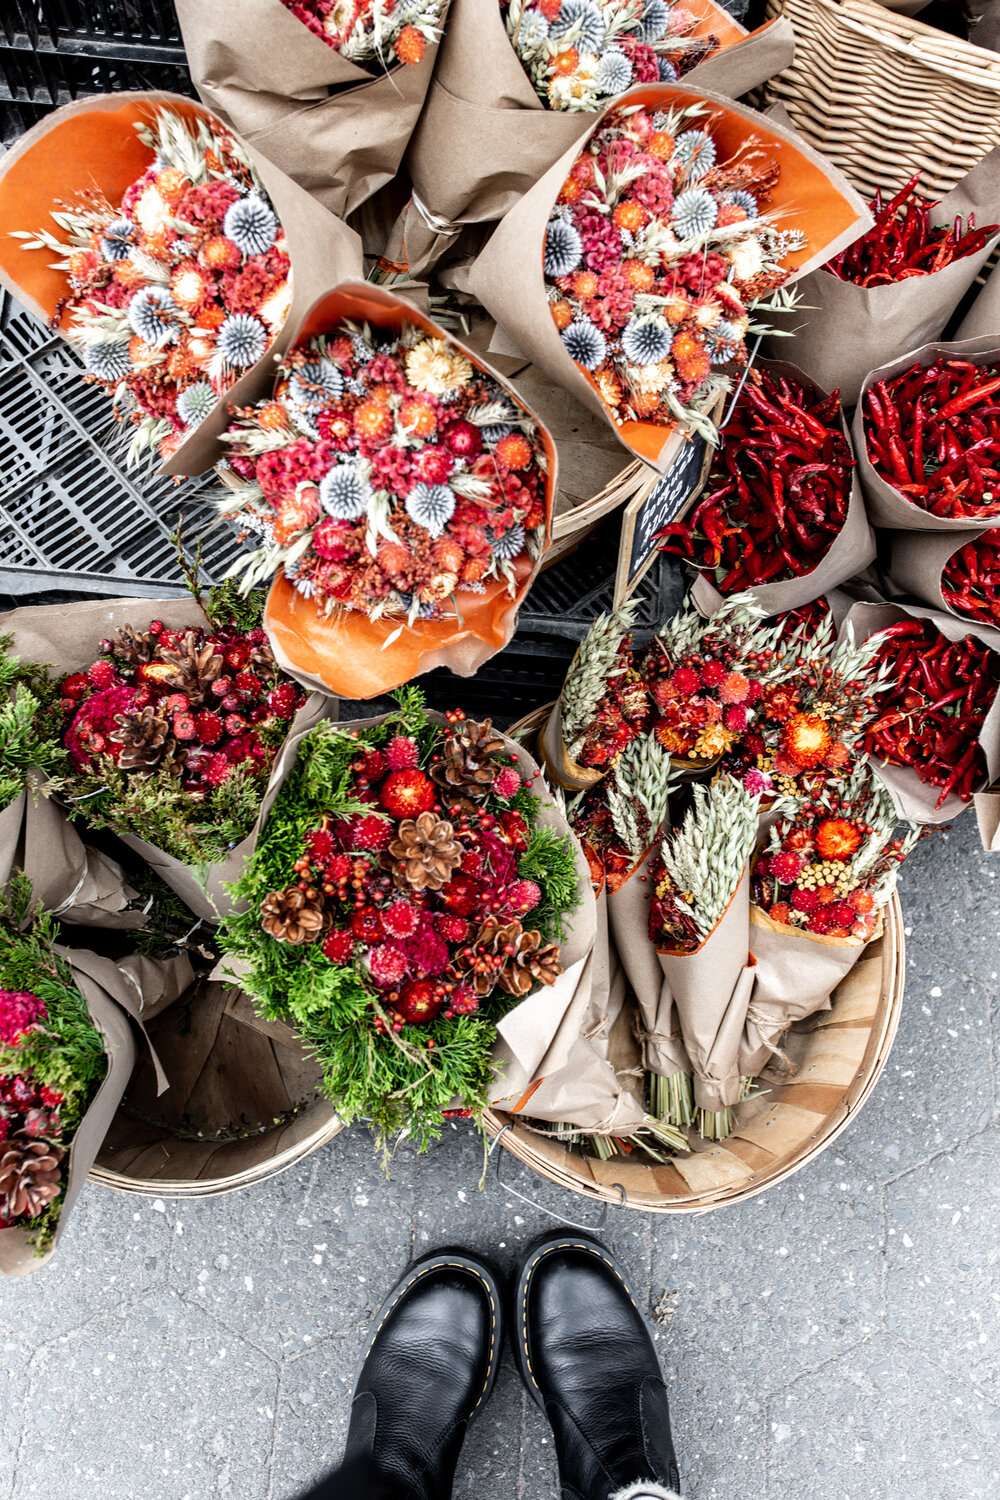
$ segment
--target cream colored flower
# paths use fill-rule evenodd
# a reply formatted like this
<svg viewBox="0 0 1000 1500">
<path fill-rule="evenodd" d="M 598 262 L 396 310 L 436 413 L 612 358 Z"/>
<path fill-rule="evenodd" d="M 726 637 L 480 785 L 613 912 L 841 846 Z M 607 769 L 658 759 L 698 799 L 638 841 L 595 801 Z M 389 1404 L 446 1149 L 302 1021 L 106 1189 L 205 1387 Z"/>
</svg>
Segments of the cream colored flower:
<svg viewBox="0 0 1000 1500">
<path fill-rule="evenodd" d="M 408 383 L 416 389 L 438 396 L 462 388 L 473 378 L 473 368 L 469 361 L 456 351 L 452 350 L 444 340 L 428 338 L 423 340 L 406 354 L 406 371 Z"/>
<path fill-rule="evenodd" d="M 263 301 L 259 309 L 259 316 L 272 331 L 277 331 L 287 320 L 292 298 L 292 278 L 290 273 L 287 279 L 273 291 L 269 297 Z"/>
<path fill-rule="evenodd" d="M 172 215 L 172 211 L 155 186 L 151 185 L 144 190 L 134 208 L 132 216 L 147 234 L 154 235 L 163 231 Z"/>
<path fill-rule="evenodd" d="M 657 394 L 670 384 L 675 374 L 672 364 L 668 359 L 654 365 L 629 367 L 629 382 L 635 391 L 645 394 Z"/>
<path fill-rule="evenodd" d="M 754 236 L 737 243 L 727 253 L 736 281 L 749 281 L 761 272 L 764 266 L 764 259 L 760 244 Z"/>
<path fill-rule="evenodd" d="M 722 310 L 717 302 L 710 301 L 704 303 L 697 308 L 695 320 L 700 327 L 707 329 L 715 327 L 722 318 Z"/>
<path fill-rule="evenodd" d="M 703 759 L 711 759 L 729 750 L 737 736 L 720 724 L 713 724 L 705 727 L 700 733 L 694 744 L 692 752 L 694 756 Z"/>
</svg>

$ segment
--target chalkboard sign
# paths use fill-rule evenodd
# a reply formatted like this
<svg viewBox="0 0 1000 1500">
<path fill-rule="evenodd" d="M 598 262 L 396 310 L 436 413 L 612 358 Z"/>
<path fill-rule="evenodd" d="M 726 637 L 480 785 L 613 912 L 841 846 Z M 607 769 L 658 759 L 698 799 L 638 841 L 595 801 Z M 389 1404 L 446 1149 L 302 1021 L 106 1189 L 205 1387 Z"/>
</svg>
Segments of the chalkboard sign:
<svg viewBox="0 0 1000 1500">
<path fill-rule="evenodd" d="M 711 453 L 705 438 L 693 437 L 683 443 L 671 467 L 646 493 L 633 499 L 624 510 L 614 600 L 616 608 L 633 592 L 654 560 L 656 553 L 655 535 L 663 526 L 681 517 L 700 492 L 707 474 Z"/>
</svg>

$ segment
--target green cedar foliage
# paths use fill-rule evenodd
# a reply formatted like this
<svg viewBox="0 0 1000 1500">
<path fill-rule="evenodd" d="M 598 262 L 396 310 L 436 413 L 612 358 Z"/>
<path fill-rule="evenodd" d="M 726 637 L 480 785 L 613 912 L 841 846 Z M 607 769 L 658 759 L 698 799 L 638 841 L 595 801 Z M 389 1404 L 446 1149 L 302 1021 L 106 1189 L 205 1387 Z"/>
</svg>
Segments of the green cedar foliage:
<svg viewBox="0 0 1000 1500">
<path fill-rule="evenodd" d="M 56 704 L 57 688 L 46 676 L 44 669 L 22 662 L 10 653 L 12 639 L 10 635 L 0 638 L 0 809 L 5 808 L 24 789 L 28 773 L 34 770 L 42 772 L 54 782 L 67 770 L 68 758 L 61 744 L 59 718 Z"/>
</svg>

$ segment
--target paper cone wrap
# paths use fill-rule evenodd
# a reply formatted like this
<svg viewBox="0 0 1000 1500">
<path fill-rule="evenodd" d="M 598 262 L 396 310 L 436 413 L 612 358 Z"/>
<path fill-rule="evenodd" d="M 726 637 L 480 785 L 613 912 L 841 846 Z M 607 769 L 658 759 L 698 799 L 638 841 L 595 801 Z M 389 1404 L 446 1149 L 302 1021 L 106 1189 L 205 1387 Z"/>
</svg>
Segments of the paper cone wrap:
<svg viewBox="0 0 1000 1500">
<path fill-rule="evenodd" d="M 26 251 L 10 232 L 53 227 L 50 214 L 59 199 L 72 200 L 81 190 L 97 187 L 116 205 L 124 192 L 151 164 L 154 153 L 136 137 L 136 124 L 153 122 L 158 110 L 165 107 L 188 119 L 214 120 L 211 112 L 181 96 L 154 91 L 119 93 L 78 101 L 53 112 L 28 131 L 0 160 L 0 283 L 46 324 L 59 317 L 58 330 L 65 336 L 71 320 L 58 306 L 69 290 L 68 274 L 52 267 L 50 251 Z M 361 273 L 361 240 L 260 153 L 241 140 L 254 164 L 285 232 L 292 269 L 292 298 L 288 319 L 262 358 L 227 390 L 204 421 L 187 436 L 160 471 L 172 475 L 194 475 L 213 466 L 221 455 L 219 438 L 229 421 L 229 407 L 250 404 L 269 383 L 274 357 L 287 347 L 291 330 L 320 291 L 340 277 Z"/>
<path fill-rule="evenodd" d="M 977 794 L 973 797 L 982 846 L 986 853 L 1000 852 L 1000 791 L 988 790 Z"/>
<path fill-rule="evenodd" d="M 956 341 L 965 341 L 986 337 L 995 338 L 1000 327 L 1000 278 L 993 268 L 956 332 Z"/>
<path fill-rule="evenodd" d="M 605 771 L 581 766 L 570 756 L 563 735 L 560 697 L 552 705 L 544 725 L 539 733 L 538 746 L 546 776 L 551 783 L 565 790 L 576 792 L 589 789 L 604 777 Z"/>
<path fill-rule="evenodd" d="M 128 1018 L 139 1021 L 176 1000 L 193 983 L 194 975 L 186 955 L 164 960 L 133 957 L 118 965 L 90 951 L 57 947 L 57 952 L 69 962 L 75 982 L 86 1001 L 91 1020 L 104 1037 L 107 1071 L 72 1139 L 66 1163 L 66 1187 L 55 1235 L 44 1255 L 37 1255 L 24 1230 L 16 1225 L 0 1230 L 0 1274 L 16 1277 L 32 1274 L 51 1260 L 80 1191 L 95 1160 L 120 1103 L 136 1061 L 137 1043 Z M 160 1075 L 161 1092 L 167 1081 Z"/>
<path fill-rule="evenodd" d="M 946 534 L 899 531 L 890 534 L 889 580 L 904 593 L 909 594 L 961 622 L 980 639 L 1000 651 L 1000 626 L 990 626 L 958 611 L 946 601 L 942 591 L 942 574 L 950 559 L 967 544 L 989 531 L 990 527 L 976 527 L 967 530 L 950 532 Z"/>
<path fill-rule="evenodd" d="M 796 360 L 824 389 L 840 388 L 845 407 L 857 402 L 867 372 L 940 337 L 949 319 L 1000 240 L 1000 230 L 980 252 L 954 261 L 942 270 L 869 289 L 843 280 L 822 267 L 803 279 L 800 286 L 805 312 L 787 322 L 794 331 L 792 349 Z M 994 147 L 942 200 L 931 216 L 933 224 L 951 224 L 958 215 L 966 222 L 971 211 L 979 224 L 1000 222 L 1000 148 Z"/>
<path fill-rule="evenodd" d="M 957 342 L 928 344 L 870 372 L 864 380 L 852 425 L 852 434 L 860 479 L 870 520 L 875 526 L 916 531 L 957 533 L 970 528 L 970 517 L 946 518 L 937 516 L 917 505 L 877 474 L 868 456 L 863 413 L 863 396 L 878 381 L 888 381 L 918 363 L 927 369 L 939 357 L 965 360 L 978 366 L 1000 361 L 1000 328 L 991 336 Z M 990 529 L 1000 524 L 1000 516 L 984 520 L 982 529 Z"/>
<path fill-rule="evenodd" d="M 545 294 L 543 247 L 550 213 L 564 182 L 586 141 L 599 129 L 608 111 L 641 104 L 653 108 L 685 107 L 700 101 L 713 105 L 712 130 L 724 161 L 750 133 L 777 159 L 782 168 L 770 210 L 781 223 L 783 209 L 789 209 L 787 224 L 805 233 L 806 247 L 786 257 L 794 281 L 855 238 L 872 221 L 863 203 L 846 179 L 791 131 L 717 93 L 675 85 L 649 85 L 631 89 L 601 113 L 588 117 L 590 128 L 571 145 L 504 217 L 469 272 L 469 287 L 518 350 L 608 423 L 628 450 L 662 474 L 674 455 L 669 445 L 676 427 L 644 421 L 615 422 L 590 375 L 572 361 L 552 320 Z"/>
<path fill-rule="evenodd" d="M 806 933 L 801 929 L 773 921 L 760 907 L 750 904 L 750 946 L 756 965 L 756 981 L 740 1050 L 739 1073 L 756 1078 L 780 1053 L 780 1041 L 791 1024 L 819 1011 L 830 1010 L 833 992 L 863 953 L 869 941 L 881 933 L 881 923 L 871 939 L 838 939 Z"/>
<path fill-rule="evenodd" d="M 770 616 L 796 609 L 814 600 L 862 571 L 874 560 L 876 550 L 875 537 L 868 523 L 856 466 L 852 472 L 851 490 L 845 522 L 823 557 L 810 572 L 793 579 L 759 585 L 751 590 L 756 601 Z M 770 360 L 757 362 L 758 366 L 779 379 L 783 377 L 801 384 L 818 398 L 830 393 L 795 364 Z M 725 598 L 713 585 L 707 572 L 700 572 L 692 587 L 692 597 L 699 611 L 707 618 L 723 605 Z M 854 451 L 846 421 L 841 411 L 841 426 L 845 437 Z"/>
<path fill-rule="evenodd" d="M 911 767 L 892 765 L 872 755 L 870 763 L 886 785 L 901 816 L 912 821 L 930 824 L 948 823 L 968 806 L 957 795 L 950 794 L 939 809 L 936 804 L 941 788 L 922 781 Z M 976 628 L 940 611 L 921 606 L 890 604 L 856 603 L 848 613 L 842 630 L 853 629 L 855 640 L 860 643 L 879 631 L 906 619 L 930 620 L 949 641 L 958 641 L 969 635 L 989 646 L 991 641 Z M 985 754 L 987 777 L 980 791 L 1000 777 L 1000 694 L 994 700 L 979 734 L 979 742 Z M 884 694 L 879 696 L 880 715 L 891 711 Z"/>
<path fill-rule="evenodd" d="M 648 874 L 655 850 L 651 847 L 628 875 L 609 890 L 608 901 L 610 934 L 637 1008 L 637 1032 L 641 1043 L 643 1068 L 666 1077 L 690 1067 L 672 995 L 663 993 L 663 976 L 658 956 L 649 934 L 649 909 L 652 889 Z"/>
<path fill-rule="evenodd" d="M 12 652 L 23 660 L 41 665 L 57 664 L 57 672 L 85 671 L 97 655 L 100 641 L 128 624 L 142 629 L 157 617 L 169 628 L 204 627 L 209 623 L 195 600 L 120 599 L 51 606 L 28 606 L 0 615 L 0 632 L 13 635 Z M 117 834 L 123 843 L 141 856 L 198 917 L 214 923 L 233 910 L 225 885 L 237 880 L 254 848 L 267 813 L 287 773 L 289 746 L 322 719 L 331 716 L 335 708 L 328 696 L 312 693 L 291 722 L 285 744 L 275 759 L 254 829 L 222 861 L 197 869 L 134 834 Z M 86 803 L 80 805 L 81 817 L 86 820 Z"/>
<path fill-rule="evenodd" d="M 395 176 L 428 91 L 439 47 L 429 42 L 420 62 L 374 72 L 344 58 L 277 0 L 176 0 L 190 71 L 202 102 L 332 213 L 344 218 Z"/>
<path fill-rule="evenodd" d="M 280 573 L 274 580 L 267 601 L 265 623 L 277 660 L 284 670 L 307 686 L 355 700 L 376 697 L 436 667 L 445 666 L 460 676 L 470 676 L 508 643 L 516 628 L 518 609 L 539 568 L 525 553 L 512 564 L 517 579 L 517 592 L 511 598 L 504 579 L 490 581 L 482 594 L 460 594 L 461 621 L 450 604 L 444 606 L 449 612 L 438 620 L 416 620 L 411 627 L 397 616 L 374 621 L 359 610 L 338 610 L 326 618 Z M 513 386 L 465 344 L 446 333 L 409 302 L 383 288 L 366 283 L 345 282 L 318 300 L 294 332 L 296 344 L 329 330 L 345 317 L 365 320 L 377 327 L 397 330 L 405 323 L 414 324 L 433 337 L 444 339 L 500 385 L 517 405 L 537 421 L 548 462 L 545 543 L 549 545 L 553 501 L 559 484 L 556 448 L 545 428 Z"/>
</svg>

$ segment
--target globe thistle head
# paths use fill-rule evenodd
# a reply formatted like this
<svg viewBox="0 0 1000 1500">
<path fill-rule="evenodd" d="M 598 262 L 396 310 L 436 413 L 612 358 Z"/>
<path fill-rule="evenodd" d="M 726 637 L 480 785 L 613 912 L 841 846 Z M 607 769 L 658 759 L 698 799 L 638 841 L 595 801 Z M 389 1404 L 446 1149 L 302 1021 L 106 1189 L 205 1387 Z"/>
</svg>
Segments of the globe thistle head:
<svg viewBox="0 0 1000 1500">
<path fill-rule="evenodd" d="M 617 48 L 610 48 L 600 57 L 595 74 L 595 84 L 602 93 L 613 97 L 624 92 L 631 85 L 633 72 L 631 63 L 624 53 Z"/>
<path fill-rule="evenodd" d="M 107 226 L 100 238 L 100 249 L 103 259 L 111 264 L 128 258 L 133 247 L 135 234 L 135 225 L 127 218 L 123 217 L 113 221 Z"/>
<path fill-rule="evenodd" d="M 482 434 L 484 444 L 489 448 L 495 447 L 503 437 L 507 436 L 515 430 L 513 424 L 492 424 L 480 429 Z"/>
<path fill-rule="evenodd" d="M 196 427 L 207 418 L 217 402 L 217 397 L 210 383 L 205 380 L 200 380 L 181 390 L 177 398 L 177 414 L 188 428 Z"/>
<path fill-rule="evenodd" d="M 549 23 L 540 10 L 524 8 L 517 39 L 518 50 L 522 52 L 532 52 L 540 48 L 547 39 L 550 33 Z"/>
<path fill-rule="evenodd" d="M 545 275 L 553 279 L 570 274 L 581 262 L 583 251 L 582 239 L 575 227 L 562 217 L 553 217 L 547 225 L 543 266 Z"/>
<path fill-rule="evenodd" d="M 606 341 L 603 334 L 595 325 L 584 319 L 574 320 L 562 333 L 561 337 L 568 354 L 578 364 L 589 370 L 597 368 L 605 358 L 607 349 Z"/>
<path fill-rule="evenodd" d="M 328 359 L 322 358 L 306 362 L 294 371 L 288 382 L 288 397 L 295 407 L 308 411 L 319 411 L 330 402 L 337 399 L 343 391 L 344 383 L 340 370 L 334 362 Z"/>
<path fill-rule="evenodd" d="M 575 46 L 581 52 L 600 53 L 606 32 L 606 25 L 601 9 L 589 0 L 563 0 L 558 16 L 550 23 L 549 34 L 552 40 Z"/>
<path fill-rule="evenodd" d="M 251 314 L 240 313 L 230 315 L 220 327 L 216 346 L 228 365 L 242 369 L 249 368 L 262 358 L 268 346 L 268 334 L 262 322 Z"/>
<path fill-rule="evenodd" d="M 623 352 L 631 364 L 642 366 L 659 364 L 668 356 L 673 342 L 673 333 L 666 321 L 655 315 L 632 318 L 625 326 L 621 340 Z"/>
<path fill-rule="evenodd" d="M 132 368 L 127 340 L 110 340 L 89 344 L 81 351 L 87 370 L 103 382 L 116 383 L 126 378 Z"/>
<path fill-rule="evenodd" d="M 733 189 L 724 194 L 723 201 L 734 205 L 743 209 L 749 219 L 755 219 L 759 217 L 759 207 L 756 199 L 753 194 L 744 189 Z"/>
<path fill-rule="evenodd" d="M 525 528 L 519 524 L 515 524 L 502 535 L 494 538 L 492 545 L 494 554 L 499 558 L 505 560 L 512 560 L 521 555 L 525 548 L 526 540 Z"/>
<path fill-rule="evenodd" d="M 366 514 L 371 487 L 350 462 L 337 465 L 327 472 L 319 484 L 320 503 L 327 514 L 337 520 L 346 521 L 358 520 Z"/>
<path fill-rule="evenodd" d="M 716 146 L 710 134 L 702 130 L 689 130 L 678 136 L 675 143 L 674 158 L 686 167 L 689 181 L 698 181 L 712 168 L 716 160 Z"/>
<path fill-rule="evenodd" d="M 712 365 L 724 365 L 735 357 L 739 350 L 742 340 L 740 329 L 728 320 L 721 320 L 715 327 L 706 331 L 705 340 Z"/>
<path fill-rule="evenodd" d="M 222 227 L 223 234 L 233 242 L 244 256 L 264 254 L 274 244 L 279 228 L 277 217 L 267 202 L 259 194 L 253 193 L 232 203 L 225 214 Z"/>
<path fill-rule="evenodd" d="M 638 35 L 643 43 L 652 44 L 660 40 L 668 30 L 670 12 L 665 0 L 648 0 L 643 10 Z"/>
<path fill-rule="evenodd" d="M 718 218 L 718 202 L 707 189 L 693 188 L 681 193 L 674 201 L 671 214 L 671 224 L 677 238 L 683 241 L 694 238 L 707 232 L 713 228 Z"/>
<path fill-rule="evenodd" d="M 162 348 L 177 341 L 181 330 L 181 321 L 178 308 L 170 292 L 164 287 L 153 285 L 141 289 L 135 293 L 129 304 L 127 313 L 128 321 L 135 334 L 147 344 L 154 348 Z"/>
<path fill-rule="evenodd" d="M 676 83 L 679 79 L 679 75 L 675 66 L 668 58 L 660 56 L 657 61 L 659 80 L 666 83 Z"/>
<path fill-rule="evenodd" d="M 441 485 L 430 485 L 420 482 L 412 489 L 405 502 L 405 509 L 412 520 L 435 538 L 440 536 L 454 512 L 456 504 L 455 494 L 449 487 Z"/>
</svg>

